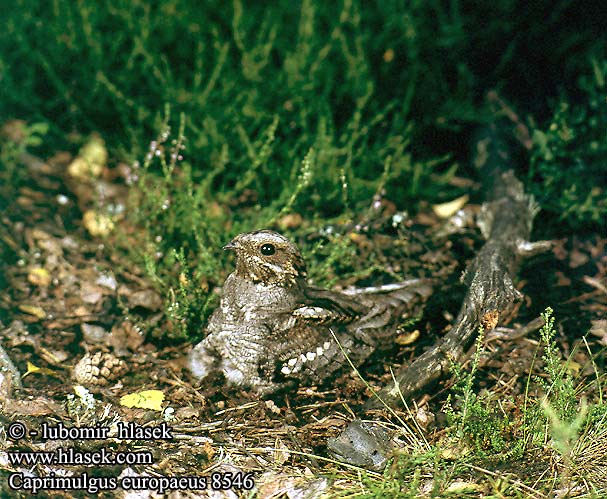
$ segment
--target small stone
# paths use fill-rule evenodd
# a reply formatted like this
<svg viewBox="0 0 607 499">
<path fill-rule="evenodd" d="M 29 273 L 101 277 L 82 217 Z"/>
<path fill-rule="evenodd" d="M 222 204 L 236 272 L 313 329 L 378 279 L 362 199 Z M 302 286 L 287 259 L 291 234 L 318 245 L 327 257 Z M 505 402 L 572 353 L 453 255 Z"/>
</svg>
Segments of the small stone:
<svg viewBox="0 0 607 499">
<path fill-rule="evenodd" d="M 84 323 L 81 326 L 81 332 L 82 330 L 84 340 L 88 343 L 99 343 L 104 342 L 107 338 L 109 334 L 107 330 L 100 326 Z"/>
</svg>

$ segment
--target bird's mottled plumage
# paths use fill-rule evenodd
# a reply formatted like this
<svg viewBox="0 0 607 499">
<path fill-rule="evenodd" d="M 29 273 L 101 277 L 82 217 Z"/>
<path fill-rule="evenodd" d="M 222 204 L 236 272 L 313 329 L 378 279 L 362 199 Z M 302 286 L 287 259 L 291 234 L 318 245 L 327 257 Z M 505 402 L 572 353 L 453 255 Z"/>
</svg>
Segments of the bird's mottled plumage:
<svg viewBox="0 0 607 499">
<path fill-rule="evenodd" d="M 262 230 L 239 235 L 223 248 L 236 251 L 236 269 L 225 281 L 221 303 L 209 319 L 206 338 L 192 349 L 188 365 L 195 376 L 202 379 L 214 371 L 222 371 L 229 384 L 250 388 L 262 394 L 272 392 L 293 380 L 307 380 L 318 384 L 347 363 L 332 333 L 336 336 L 341 346 L 355 365 L 365 360 L 376 348 L 388 345 L 403 315 L 421 306 L 432 290 L 428 281 L 417 279 L 395 284 L 371 288 L 359 288 L 338 292 L 315 287 L 307 284 L 305 263 L 297 247 L 282 235 L 270 230 Z"/>
</svg>

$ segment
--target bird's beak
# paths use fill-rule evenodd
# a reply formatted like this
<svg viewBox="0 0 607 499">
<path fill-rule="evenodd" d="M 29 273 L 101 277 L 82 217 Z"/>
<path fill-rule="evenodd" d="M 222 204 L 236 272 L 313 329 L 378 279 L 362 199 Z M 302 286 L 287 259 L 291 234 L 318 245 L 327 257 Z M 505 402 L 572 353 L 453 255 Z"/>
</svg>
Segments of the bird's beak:
<svg viewBox="0 0 607 499">
<path fill-rule="evenodd" d="M 235 239 L 234 239 L 231 241 L 223 247 L 223 250 L 234 250 L 240 247 L 237 240 Z"/>
</svg>

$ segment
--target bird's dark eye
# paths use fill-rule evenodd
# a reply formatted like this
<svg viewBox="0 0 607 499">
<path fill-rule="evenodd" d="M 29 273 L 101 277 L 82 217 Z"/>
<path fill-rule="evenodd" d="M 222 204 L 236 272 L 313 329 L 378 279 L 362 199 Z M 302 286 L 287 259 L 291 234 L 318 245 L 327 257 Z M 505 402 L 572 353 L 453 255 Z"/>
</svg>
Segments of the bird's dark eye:
<svg viewBox="0 0 607 499">
<path fill-rule="evenodd" d="M 263 244 L 260 248 L 260 250 L 262 254 L 267 256 L 272 255 L 275 253 L 275 246 L 272 244 L 266 243 L 268 244 Z"/>
</svg>

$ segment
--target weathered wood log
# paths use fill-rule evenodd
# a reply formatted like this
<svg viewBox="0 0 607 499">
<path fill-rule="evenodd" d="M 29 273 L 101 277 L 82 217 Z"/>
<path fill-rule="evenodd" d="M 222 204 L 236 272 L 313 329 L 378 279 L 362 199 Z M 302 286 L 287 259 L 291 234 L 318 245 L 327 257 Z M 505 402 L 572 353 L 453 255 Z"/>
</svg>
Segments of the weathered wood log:
<svg viewBox="0 0 607 499">
<path fill-rule="evenodd" d="M 523 185 L 515 176 L 510 164 L 508 149 L 504 141 L 498 134 L 495 125 L 481 131 L 477 139 L 474 164 L 481 170 L 487 201 L 483 204 L 478 224 L 486 242 L 477 255 L 469 264 L 462 278 L 468 290 L 457 318 L 452 328 L 437 345 L 419 357 L 410 365 L 404 366 L 395 373 L 394 382 L 384 388 L 367 404 L 367 408 L 379 406 L 379 399 L 392 406 L 399 404 L 402 397 L 408 397 L 448 373 L 452 363 L 461 360 L 473 341 L 475 332 L 481 324 L 487 329 L 491 329 L 511 316 L 522 296 L 515 287 L 514 281 L 523 258 L 542 252 L 550 248 L 550 242 L 529 242 L 533 219 L 537 212 L 537 208 L 531 196 L 525 194 Z"/>
<path fill-rule="evenodd" d="M 475 333 L 481 324 L 487 330 L 495 328 L 499 322 L 507 321 L 516 310 L 522 296 L 513 283 L 523 259 L 551 248 L 551 242 L 529 242 L 534 217 L 537 213 L 537 207 L 530 195 L 525 194 L 523 185 L 515 176 L 510 164 L 510 157 L 506 143 L 499 135 L 497 127 L 493 125 L 482 130 L 477 136 L 474 163 L 481 173 L 486 200 L 482 207 L 478 225 L 486 241 L 477 255 L 469 264 L 461 279 L 468 289 L 453 327 L 434 347 L 423 354 L 410 365 L 403 366 L 395 373 L 393 381 L 368 401 L 365 408 L 370 409 L 383 405 L 397 407 L 401 405 L 401 399 L 420 391 L 431 383 L 448 374 L 451 365 L 461 361 L 473 343 Z M 341 456 L 347 454 L 342 447 Z"/>
</svg>

